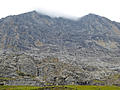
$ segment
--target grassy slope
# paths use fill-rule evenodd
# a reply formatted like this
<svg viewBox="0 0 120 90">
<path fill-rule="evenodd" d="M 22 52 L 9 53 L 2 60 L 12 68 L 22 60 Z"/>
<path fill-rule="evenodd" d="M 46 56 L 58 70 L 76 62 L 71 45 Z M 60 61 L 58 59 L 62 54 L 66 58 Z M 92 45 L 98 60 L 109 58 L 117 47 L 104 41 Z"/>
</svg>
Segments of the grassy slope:
<svg viewBox="0 0 120 90">
<path fill-rule="evenodd" d="M 0 86 L 0 90 L 45 90 L 45 88 L 52 88 L 49 90 L 120 90 L 120 87 L 112 86 L 86 86 L 72 85 L 68 85 L 66 86 L 56 86 L 42 87 L 44 88 L 40 87 L 28 86 Z"/>
<path fill-rule="evenodd" d="M 29 86 L 0 86 L 0 90 L 35 90 L 39 88 L 41 87 Z"/>
<path fill-rule="evenodd" d="M 67 87 L 73 87 L 78 89 L 76 90 L 120 90 L 120 87 L 114 86 L 69 86 Z"/>
</svg>

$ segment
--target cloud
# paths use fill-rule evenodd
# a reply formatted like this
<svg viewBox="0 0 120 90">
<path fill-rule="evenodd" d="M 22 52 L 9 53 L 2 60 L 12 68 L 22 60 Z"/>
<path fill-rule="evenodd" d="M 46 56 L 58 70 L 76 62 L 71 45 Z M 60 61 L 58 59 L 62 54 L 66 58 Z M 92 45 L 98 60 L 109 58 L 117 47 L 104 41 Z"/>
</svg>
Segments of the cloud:
<svg viewBox="0 0 120 90">
<path fill-rule="evenodd" d="M 36 9 L 40 11 L 48 14 L 54 16 L 60 16 L 67 17 L 72 18 L 70 17 L 74 18 L 83 16 L 89 13 L 94 13 L 99 15 L 104 16 L 113 20 L 120 21 L 120 14 L 119 9 L 120 11 L 120 4 L 119 6 L 120 0 L 1 0 L 0 6 L 0 10 L 1 14 L 0 13 L 0 18 L 3 17 L 10 15 L 18 14 L 31 11 Z"/>
<path fill-rule="evenodd" d="M 61 13 L 54 11 L 47 10 L 43 9 L 36 9 L 37 12 L 44 15 L 47 15 L 54 18 L 55 17 L 59 18 L 60 17 L 61 17 L 73 20 L 78 20 L 79 17 L 74 16 L 67 14 Z"/>
</svg>

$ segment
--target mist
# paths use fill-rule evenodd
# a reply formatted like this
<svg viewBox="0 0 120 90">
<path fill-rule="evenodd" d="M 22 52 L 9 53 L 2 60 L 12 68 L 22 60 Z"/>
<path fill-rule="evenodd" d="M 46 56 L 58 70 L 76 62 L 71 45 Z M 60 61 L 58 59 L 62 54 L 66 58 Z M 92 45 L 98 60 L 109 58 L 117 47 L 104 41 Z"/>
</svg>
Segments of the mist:
<svg viewBox="0 0 120 90">
<path fill-rule="evenodd" d="M 63 13 L 56 12 L 47 10 L 38 9 L 34 10 L 40 14 L 45 15 L 47 15 L 53 18 L 61 18 L 59 17 L 72 20 L 76 20 L 75 21 L 79 19 L 81 17 L 78 17 L 70 15 Z"/>
</svg>

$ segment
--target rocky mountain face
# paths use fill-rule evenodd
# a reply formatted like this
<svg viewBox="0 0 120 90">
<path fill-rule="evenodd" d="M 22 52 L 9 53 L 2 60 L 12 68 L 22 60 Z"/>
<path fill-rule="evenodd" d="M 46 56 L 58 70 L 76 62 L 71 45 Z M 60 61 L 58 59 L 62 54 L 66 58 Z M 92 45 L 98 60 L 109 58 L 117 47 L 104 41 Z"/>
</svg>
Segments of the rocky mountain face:
<svg viewBox="0 0 120 90">
<path fill-rule="evenodd" d="M 87 15 L 83 17 L 76 21 L 74 21 L 62 18 L 52 18 L 48 16 L 39 14 L 35 11 L 32 12 L 30 12 L 23 14 L 15 16 L 9 16 L 0 20 L 0 42 L 1 40 L 0 47 L 2 49 L 22 50 L 31 50 L 31 48 L 37 48 L 43 45 L 44 44 L 49 44 L 56 45 L 62 48 L 64 47 L 68 48 L 75 47 L 75 46 L 79 48 L 89 48 L 96 49 L 94 48 L 110 50 L 119 49 L 120 43 L 119 39 L 120 37 L 120 24 L 115 22 L 113 22 L 103 17 L 92 14 Z"/>
<path fill-rule="evenodd" d="M 51 85 L 71 85 L 69 84 L 78 85 L 119 85 L 120 81 L 120 23 L 112 21 L 104 17 L 99 16 L 94 14 L 89 14 L 76 20 L 76 21 L 63 18 L 53 18 L 46 15 L 40 14 L 35 11 L 30 12 L 18 15 L 10 16 L 0 19 L 0 84 L 11 85 L 34 85 L 38 86 Z"/>
</svg>

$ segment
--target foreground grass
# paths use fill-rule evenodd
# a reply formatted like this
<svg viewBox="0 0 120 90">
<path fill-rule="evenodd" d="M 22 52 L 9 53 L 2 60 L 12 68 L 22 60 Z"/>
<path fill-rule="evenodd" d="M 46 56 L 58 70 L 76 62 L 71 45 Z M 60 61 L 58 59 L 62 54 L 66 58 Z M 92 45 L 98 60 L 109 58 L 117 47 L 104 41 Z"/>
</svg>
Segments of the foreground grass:
<svg viewBox="0 0 120 90">
<path fill-rule="evenodd" d="M 71 86 L 73 85 L 67 87 L 73 87 L 74 89 L 75 90 L 120 90 L 120 87 L 114 86 L 83 86 L 77 85 L 79 86 L 75 85 L 77 86 Z"/>
<path fill-rule="evenodd" d="M 114 86 L 87 86 L 73 85 L 65 85 L 63 86 L 54 86 L 42 87 L 28 86 L 0 86 L 0 90 L 120 90 L 120 87 Z"/>
<path fill-rule="evenodd" d="M 37 90 L 41 87 L 30 86 L 0 86 L 0 90 Z"/>
</svg>

